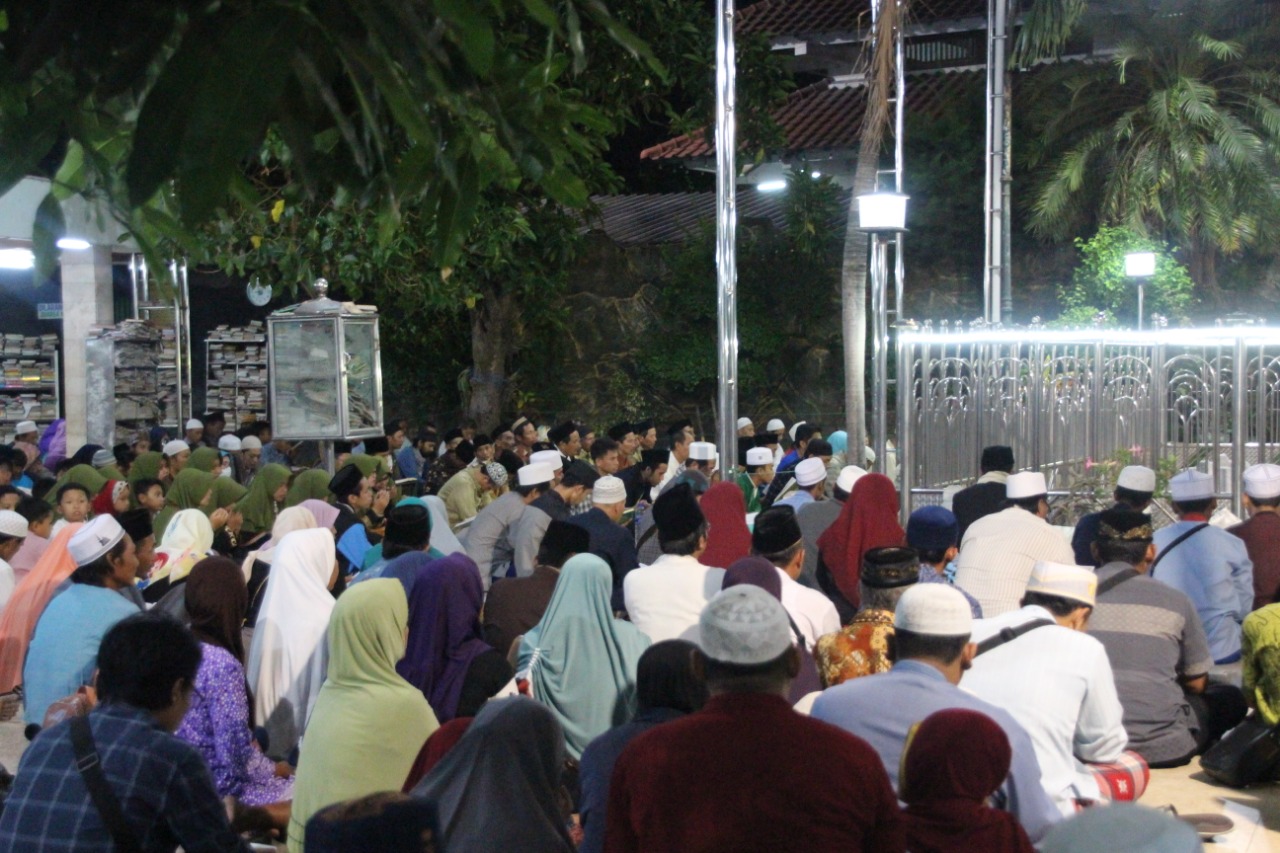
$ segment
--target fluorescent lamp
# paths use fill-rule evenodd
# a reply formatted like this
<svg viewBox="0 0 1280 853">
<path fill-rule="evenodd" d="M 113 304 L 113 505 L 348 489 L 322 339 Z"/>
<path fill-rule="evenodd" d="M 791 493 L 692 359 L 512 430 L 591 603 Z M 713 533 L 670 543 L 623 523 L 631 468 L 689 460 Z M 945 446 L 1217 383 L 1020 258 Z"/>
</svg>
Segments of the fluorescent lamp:
<svg viewBox="0 0 1280 853">
<path fill-rule="evenodd" d="M 785 180 L 771 180 L 758 183 L 756 186 L 757 191 L 766 193 L 784 191 L 787 185 Z"/>
<path fill-rule="evenodd" d="M 821 172 L 816 170 L 811 172 L 811 176 L 813 179 L 817 179 L 821 177 Z"/>
<path fill-rule="evenodd" d="M 1125 274 L 1129 277 L 1149 277 L 1154 275 L 1156 270 L 1156 254 L 1151 252 L 1126 253 L 1125 260 Z"/>
<path fill-rule="evenodd" d="M 905 218 L 908 196 L 894 193 L 876 193 L 857 197 L 859 212 L 859 229 L 867 231 L 905 231 Z"/>
<path fill-rule="evenodd" d="M 56 244 L 59 249 L 77 251 L 87 250 L 91 248 L 91 243 L 85 239 L 70 237 L 64 237 L 57 240 Z"/>
<path fill-rule="evenodd" d="M 31 250 L 23 248 L 0 249 L 0 269 L 26 270 L 34 268 L 34 256 Z"/>
</svg>

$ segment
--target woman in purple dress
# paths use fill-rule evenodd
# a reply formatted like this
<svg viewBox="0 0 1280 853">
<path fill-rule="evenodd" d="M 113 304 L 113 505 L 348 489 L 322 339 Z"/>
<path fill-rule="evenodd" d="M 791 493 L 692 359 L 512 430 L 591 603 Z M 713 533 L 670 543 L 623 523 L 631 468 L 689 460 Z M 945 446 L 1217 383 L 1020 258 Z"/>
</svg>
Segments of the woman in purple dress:
<svg viewBox="0 0 1280 853">
<path fill-rule="evenodd" d="M 189 709 L 176 735 L 196 747 L 206 760 L 220 797 L 232 796 L 245 805 L 262 806 L 289 801 L 292 797 L 293 769 L 284 763 L 276 764 L 264 755 L 253 739 L 241 630 L 247 606 L 247 590 L 240 566 L 225 557 L 209 557 L 196 564 L 186 583 L 186 605 L 193 633 L 201 643 L 203 655 Z"/>
</svg>

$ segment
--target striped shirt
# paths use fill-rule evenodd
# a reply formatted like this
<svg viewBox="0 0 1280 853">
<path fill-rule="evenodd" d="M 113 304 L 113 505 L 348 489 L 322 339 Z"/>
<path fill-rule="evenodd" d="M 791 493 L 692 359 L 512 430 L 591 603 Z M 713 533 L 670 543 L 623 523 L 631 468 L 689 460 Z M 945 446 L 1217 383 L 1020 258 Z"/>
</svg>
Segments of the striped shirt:
<svg viewBox="0 0 1280 853">
<path fill-rule="evenodd" d="M 996 513 L 982 517 L 970 525 L 964 536 L 956 563 L 955 584 L 977 599 L 986 618 L 992 618 L 1019 608 L 1035 562 L 1041 560 L 1074 565 L 1074 555 L 1069 543 L 1062 533 L 1034 514 L 1018 507 L 1010 507 Z"/>
</svg>

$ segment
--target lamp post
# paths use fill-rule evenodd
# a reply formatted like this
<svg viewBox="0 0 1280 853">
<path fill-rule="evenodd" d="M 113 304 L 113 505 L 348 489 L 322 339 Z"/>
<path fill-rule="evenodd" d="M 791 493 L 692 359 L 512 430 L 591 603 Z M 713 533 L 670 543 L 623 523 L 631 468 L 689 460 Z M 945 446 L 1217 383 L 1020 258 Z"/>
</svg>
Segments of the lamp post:
<svg viewBox="0 0 1280 853">
<path fill-rule="evenodd" d="M 716 259 L 717 278 L 718 426 L 718 442 L 721 459 L 736 460 L 736 446 L 738 345 L 736 279 L 736 130 L 735 97 L 736 62 L 734 38 L 734 0 L 716 0 L 716 101 L 717 109 L 715 130 L 717 226 Z"/>
<path fill-rule="evenodd" d="M 896 193 L 876 193 L 858 197 L 859 229 L 867 232 L 872 236 L 871 259 L 873 333 L 873 447 L 876 465 L 881 472 L 885 470 L 887 437 L 888 333 L 888 246 L 894 235 L 904 232 L 907 196 Z"/>
<path fill-rule="evenodd" d="M 1137 310 L 1138 316 L 1138 331 L 1143 331 L 1144 303 L 1144 287 L 1146 279 L 1154 276 L 1156 269 L 1156 255 L 1152 252 L 1137 252 L 1125 254 L 1125 272 L 1127 277 L 1136 279 L 1138 290 Z"/>
</svg>

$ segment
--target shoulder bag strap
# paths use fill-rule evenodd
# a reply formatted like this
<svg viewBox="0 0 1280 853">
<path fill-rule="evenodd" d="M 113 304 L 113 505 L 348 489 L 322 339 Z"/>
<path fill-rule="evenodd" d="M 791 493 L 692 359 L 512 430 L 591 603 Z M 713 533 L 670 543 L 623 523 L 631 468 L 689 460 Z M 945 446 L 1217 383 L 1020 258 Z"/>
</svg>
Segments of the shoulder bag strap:
<svg viewBox="0 0 1280 853">
<path fill-rule="evenodd" d="M 986 653 L 1038 628 L 1057 624 L 1053 621 L 1045 619 L 1036 619 L 1015 627 L 1006 627 L 998 633 L 978 644 L 975 657 Z"/>
<path fill-rule="evenodd" d="M 119 801 L 104 775 L 87 717 L 75 717 L 70 722 L 70 738 L 76 761 L 76 766 L 84 781 L 91 798 L 113 841 L 117 853 L 141 853 L 141 846 L 132 828 L 128 824 Z"/>
<path fill-rule="evenodd" d="M 1209 526 L 1208 522 L 1203 522 L 1198 525 L 1186 531 L 1171 542 L 1168 547 L 1160 551 L 1155 560 L 1148 571 L 1148 576 L 1153 576 L 1156 567 L 1161 561 L 1165 557 L 1179 545 L 1192 536 Z"/>
<path fill-rule="evenodd" d="M 1118 572 L 1099 585 L 1096 590 L 1096 597 L 1099 598 L 1105 593 L 1113 589 L 1126 581 L 1138 576 L 1139 574 L 1134 568 L 1129 568 Z"/>
</svg>

